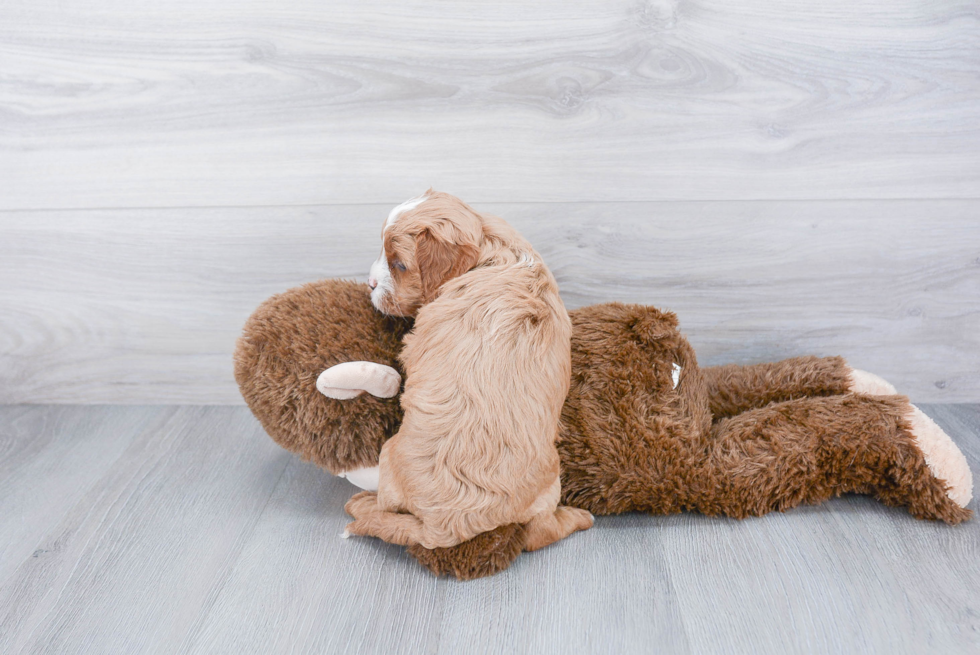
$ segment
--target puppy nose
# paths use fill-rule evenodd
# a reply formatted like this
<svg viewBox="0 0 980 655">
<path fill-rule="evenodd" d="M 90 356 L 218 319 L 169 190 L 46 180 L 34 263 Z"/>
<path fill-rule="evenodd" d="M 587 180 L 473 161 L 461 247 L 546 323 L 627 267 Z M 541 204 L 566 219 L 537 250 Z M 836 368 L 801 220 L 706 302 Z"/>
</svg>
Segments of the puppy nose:
<svg viewBox="0 0 980 655">
<path fill-rule="evenodd" d="M 368 282 L 369 287 L 373 290 L 377 287 L 378 283 L 376 279 L 373 277 L 369 277 Z"/>
</svg>

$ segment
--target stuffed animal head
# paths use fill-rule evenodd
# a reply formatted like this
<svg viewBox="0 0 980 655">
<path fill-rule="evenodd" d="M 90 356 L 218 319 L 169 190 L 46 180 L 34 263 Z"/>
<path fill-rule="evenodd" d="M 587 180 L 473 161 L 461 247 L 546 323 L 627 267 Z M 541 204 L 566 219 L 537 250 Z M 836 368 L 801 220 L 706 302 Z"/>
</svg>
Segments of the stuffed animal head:
<svg viewBox="0 0 980 655">
<path fill-rule="evenodd" d="M 386 316 L 377 312 L 371 304 L 368 286 L 350 281 L 326 280 L 300 286 L 268 299 L 248 318 L 235 350 L 235 377 L 244 399 L 270 436 L 283 447 L 337 475 L 376 466 L 382 444 L 396 432 L 403 418 L 397 397 L 401 379 L 397 358 L 402 338 L 411 328 L 412 320 Z M 371 371 L 366 376 L 358 364 L 371 362 Z M 318 374 L 326 368 L 334 372 L 318 382 Z M 359 386 L 347 383 L 356 379 Z"/>
</svg>

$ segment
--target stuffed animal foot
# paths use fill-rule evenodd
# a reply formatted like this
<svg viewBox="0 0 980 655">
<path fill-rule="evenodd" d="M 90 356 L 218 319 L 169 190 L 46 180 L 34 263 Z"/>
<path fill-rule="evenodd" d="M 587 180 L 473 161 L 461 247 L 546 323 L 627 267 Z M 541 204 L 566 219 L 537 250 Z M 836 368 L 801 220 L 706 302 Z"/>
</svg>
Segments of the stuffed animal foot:
<svg viewBox="0 0 980 655">
<path fill-rule="evenodd" d="M 318 391 L 328 397 L 340 400 L 353 399 L 365 391 L 378 398 L 389 398 L 398 394 L 401 384 L 401 375 L 392 367 L 372 362 L 356 361 L 338 364 L 323 371 L 319 376 L 316 383 Z"/>
<path fill-rule="evenodd" d="M 555 513 L 546 514 L 534 525 L 509 524 L 481 534 L 469 540 L 452 547 L 427 549 L 420 545 L 409 546 L 408 553 L 436 576 L 448 575 L 461 580 L 470 580 L 490 576 L 507 569 L 523 550 L 536 550 L 567 536 L 577 530 L 587 529 L 593 525 L 594 519 L 588 511 L 560 505 Z"/>
<path fill-rule="evenodd" d="M 897 391 L 894 386 L 882 378 L 874 374 L 860 370 L 848 367 L 848 390 L 853 393 L 859 393 L 867 395 L 896 395 Z"/>
<path fill-rule="evenodd" d="M 509 524 L 481 534 L 467 541 L 452 547 L 444 548 L 426 549 L 420 545 L 409 546 L 408 553 L 436 576 L 449 575 L 461 580 L 470 580 L 489 576 L 505 570 L 524 549 L 526 538 L 524 528 L 519 524 Z"/>
<path fill-rule="evenodd" d="M 930 418 L 919 409 L 912 404 L 912 413 L 909 419 L 912 434 L 925 459 L 931 473 L 938 479 L 945 481 L 948 487 L 946 494 L 954 502 L 961 507 L 965 507 L 971 500 L 973 487 L 972 474 L 965 457 L 949 436 Z"/>
</svg>

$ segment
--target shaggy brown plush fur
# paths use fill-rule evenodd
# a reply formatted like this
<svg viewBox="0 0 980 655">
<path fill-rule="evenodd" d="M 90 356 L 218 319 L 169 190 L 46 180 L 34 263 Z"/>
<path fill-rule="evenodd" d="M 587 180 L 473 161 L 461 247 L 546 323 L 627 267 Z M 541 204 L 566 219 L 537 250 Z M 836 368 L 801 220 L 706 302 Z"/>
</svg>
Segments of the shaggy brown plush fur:
<svg viewBox="0 0 980 655">
<path fill-rule="evenodd" d="M 417 544 L 408 547 L 408 552 L 433 573 L 437 575 L 450 575 L 462 580 L 468 580 L 489 576 L 506 569 L 523 550 L 525 542 L 525 532 L 523 526 L 516 524 L 509 524 L 481 534 L 454 547 L 427 549 Z"/>
<path fill-rule="evenodd" d="M 638 511 L 666 514 L 689 510 L 741 518 L 818 502 L 847 492 L 870 494 L 886 504 L 907 507 L 912 516 L 957 524 L 972 515 L 947 497 L 945 483 L 933 477 L 910 431 L 911 404 L 902 396 L 869 396 L 847 393 L 847 367 L 841 358 L 802 357 L 770 364 L 699 369 L 693 350 L 679 332 L 675 315 L 650 307 L 612 303 L 572 311 L 572 382 L 563 410 L 560 442 L 562 503 L 602 514 Z M 364 360 L 395 366 L 398 340 L 409 326 L 381 318 L 371 307 L 365 286 L 327 280 L 269 299 L 250 320 L 236 356 L 236 375 L 248 404 L 281 445 L 336 472 L 376 464 L 382 442 L 393 433 L 399 419 L 394 401 L 364 396 L 341 402 L 319 396 L 313 383 L 321 370 L 341 361 Z M 505 526 L 451 548 L 429 550 L 413 547 L 410 552 L 433 572 L 469 579 L 504 569 L 524 546 L 525 534 L 515 526 Z M 676 389 L 671 375 L 674 363 L 682 368 Z"/>
<path fill-rule="evenodd" d="M 848 378 L 845 361 L 839 357 L 820 358 L 812 356 L 803 356 L 772 363 L 743 366 L 728 365 L 706 368 L 703 372 L 707 386 L 711 414 L 715 420 L 774 403 L 805 397 L 840 395 L 848 392 Z"/>
<path fill-rule="evenodd" d="M 699 370 L 691 347 L 677 330 L 676 316 L 650 307 L 612 303 L 573 311 L 573 381 L 563 412 L 561 442 L 563 503 L 601 514 L 641 511 L 662 514 L 691 510 L 741 518 L 826 500 L 846 492 L 871 494 L 888 504 L 908 506 L 912 515 L 958 523 L 971 515 L 947 497 L 945 485 L 931 475 L 921 452 L 914 444 L 906 418 L 910 410 L 907 398 L 846 395 L 847 368 L 842 358 L 803 357 L 772 364 Z M 679 385 L 673 389 L 670 373 L 674 362 L 682 367 Z"/>
</svg>

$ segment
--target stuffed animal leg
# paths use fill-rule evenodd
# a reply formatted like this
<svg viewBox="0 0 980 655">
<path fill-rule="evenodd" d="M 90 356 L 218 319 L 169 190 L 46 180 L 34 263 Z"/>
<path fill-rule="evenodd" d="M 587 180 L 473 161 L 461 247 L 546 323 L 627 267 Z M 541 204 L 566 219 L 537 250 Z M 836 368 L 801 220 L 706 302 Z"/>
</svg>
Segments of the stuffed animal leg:
<svg viewBox="0 0 980 655">
<path fill-rule="evenodd" d="M 603 514 L 634 510 L 669 513 L 686 510 L 743 518 L 820 502 L 847 492 L 870 494 L 887 505 L 905 506 L 914 517 L 956 523 L 968 519 L 972 480 L 965 458 L 948 436 L 902 396 L 867 396 L 871 391 L 888 393 L 894 389 L 875 375 L 857 373 L 840 358 L 801 357 L 768 364 L 717 367 L 699 370 L 684 342 L 672 342 L 670 331 L 651 330 L 647 323 L 643 332 L 656 336 L 657 344 L 623 356 L 615 352 L 601 353 L 600 362 L 579 356 L 574 366 L 589 369 L 584 382 L 569 396 L 569 407 L 589 407 L 592 415 L 617 416 L 613 424 L 629 434 L 640 430 L 641 438 L 631 442 L 626 435 L 583 428 L 577 412 L 567 415 L 570 431 L 560 449 L 565 469 L 564 501 Z M 408 552 L 433 573 L 467 579 L 495 573 L 509 565 L 523 547 L 525 537 L 516 525 L 507 527 L 452 548 L 428 550 L 415 546 Z M 648 386 L 601 387 L 603 359 L 615 360 L 617 377 L 635 381 L 656 368 L 639 353 L 648 348 L 656 358 L 684 362 L 680 385 L 661 377 L 648 377 Z M 660 426 L 648 416 L 650 406 L 666 413 L 703 403 L 713 408 L 710 427 L 701 431 L 689 424 L 686 438 L 674 438 L 669 423 Z M 622 323 L 640 325 L 635 316 L 626 315 Z M 674 480 L 672 484 L 657 486 L 658 476 Z M 575 324 L 593 334 L 594 326 Z M 621 395 L 633 396 L 633 406 Z"/>
<path fill-rule="evenodd" d="M 760 461 L 753 465 L 792 478 L 800 488 L 794 493 L 785 488 L 767 498 L 771 508 L 785 509 L 800 503 L 817 503 L 844 492 L 869 493 L 888 504 L 908 506 L 913 516 L 957 523 L 970 515 L 961 511 L 972 497 L 972 475 L 962 453 L 940 427 L 906 399 L 895 395 L 894 387 L 876 375 L 850 368 L 841 357 L 798 357 L 778 362 L 745 366 L 728 365 L 703 369 L 713 418 L 712 443 L 716 449 L 737 444 L 740 450 L 752 449 Z M 819 452 L 852 464 L 845 470 L 839 461 L 837 474 L 819 470 L 811 453 Z M 928 502 L 929 493 L 921 497 L 921 486 L 946 489 L 944 502 Z M 782 469 L 808 462 L 807 475 L 792 475 Z M 846 400 L 840 394 L 889 395 L 890 399 L 857 398 Z M 736 463 L 728 456 L 713 475 L 728 466 Z M 878 470 L 866 467 L 869 451 Z M 740 504 L 746 514 L 759 512 L 764 503 L 751 510 Z M 720 513 L 739 515 L 731 505 Z M 886 483 L 882 476 L 905 478 Z M 765 495 L 764 485 L 751 493 Z M 916 451 L 921 455 L 917 465 L 912 465 Z M 747 486 L 739 495 L 743 499 L 750 493 Z M 913 477 L 922 477 L 921 484 L 912 484 Z M 902 447 L 908 451 L 904 457 L 897 456 Z M 791 454 L 797 462 L 782 462 Z M 773 444 L 766 454 L 765 442 Z M 718 513 L 700 507 L 705 513 Z"/>
<path fill-rule="evenodd" d="M 876 375 L 851 368 L 842 357 L 828 357 L 802 356 L 776 362 L 751 365 L 724 365 L 702 369 L 707 387 L 711 413 L 714 420 L 735 415 L 748 410 L 763 407 L 773 402 L 781 402 L 795 398 L 860 393 L 871 395 L 894 395 L 898 393 L 892 385 Z"/>
<path fill-rule="evenodd" d="M 869 494 L 888 505 L 906 507 L 915 518 L 940 520 L 953 525 L 969 518 L 972 512 L 964 508 L 972 496 L 972 477 L 964 456 L 944 432 L 902 396 L 874 396 L 848 394 L 824 397 L 799 398 L 752 409 L 714 423 L 705 444 L 705 459 L 696 476 L 691 478 L 695 485 L 689 492 L 690 507 L 708 515 L 757 516 L 775 510 L 783 511 L 802 504 L 817 504 L 844 493 Z"/>
<path fill-rule="evenodd" d="M 912 516 L 955 524 L 968 519 L 973 513 L 965 507 L 972 495 L 972 476 L 963 454 L 940 428 L 904 397 L 855 394 L 817 395 L 769 403 L 768 398 L 785 393 L 828 393 L 827 380 L 838 380 L 846 393 L 849 378 L 847 367 L 839 357 L 820 362 L 813 358 L 802 358 L 806 370 L 814 373 L 805 392 L 796 373 L 799 359 L 749 367 L 726 367 L 723 376 L 732 391 L 723 399 L 712 399 L 717 406 L 727 405 L 734 415 L 717 420 L 692 449 L 705 453 L 698 464 L 692 466 L 684 488 L 676 490 L 673 499 L 661 491 L 648 501 L 636 496 L 637 509 L 662 511 L 696 510 L 709 515 L 724 515 L 740 518 L 787 510 L 802 504 L 817 504 L 845 493 L 870 494 L 886 505 L 906 507 Z M 413 545 L 408 552 L 432 572 L 468 580 L 503 571 L 524 548 L 525 536 L 520 526 L 505 526 L 455 547 L 429 550 Z M 758 381 L 765 370 L 773 387 L 759 386 L 756 396 L 744 390 L 734 393 L 738 378 Z M 580 496 L 585 506 L 595 513 L 608 513 L 610 507 L 600 495 Z M 772 375 L 781 371 L 787 374 L 780 384 Z M 739 411 L 730 402 L 738 397 Z M 823 380 L 818 370 L 830 374 Z M 782 393 L 774 391 L 782 383 Z"/>
</svg>

